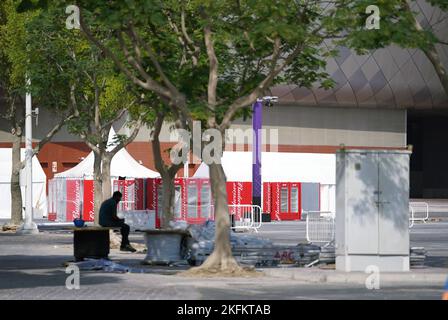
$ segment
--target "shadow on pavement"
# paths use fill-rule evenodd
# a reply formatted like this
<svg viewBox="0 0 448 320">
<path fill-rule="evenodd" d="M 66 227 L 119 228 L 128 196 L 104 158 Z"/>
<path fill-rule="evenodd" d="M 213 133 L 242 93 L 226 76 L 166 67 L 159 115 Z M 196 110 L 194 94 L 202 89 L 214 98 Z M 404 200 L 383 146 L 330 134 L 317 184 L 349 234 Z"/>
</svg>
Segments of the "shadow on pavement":
<svg viewBox="0 0 448 320">
<path fill-rule="evenodd" d="M 45 270 L 39 273 L 35 272 L 31 273 L 26 271 L 16 270 L 0 271 L 0 290 L 13 289 L 17 289 L 47 287 L 65 287 L 66 280 L 69 275 L 65 273 L 65 270 L 61 269 L 62 270 Z M 122 280 L 114 274 L 107 275 L 88 272 L 81 272 L 81 280 L 84 285 L 101 285 L 107 283 L 116 283 Z"/>
</svg>

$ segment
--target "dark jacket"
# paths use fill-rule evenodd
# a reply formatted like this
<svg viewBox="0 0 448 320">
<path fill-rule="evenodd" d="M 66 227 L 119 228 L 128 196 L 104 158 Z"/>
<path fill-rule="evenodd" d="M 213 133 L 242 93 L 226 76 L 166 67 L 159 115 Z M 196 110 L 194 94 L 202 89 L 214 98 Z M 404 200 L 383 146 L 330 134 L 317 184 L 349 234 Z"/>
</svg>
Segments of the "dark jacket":
<svg viewBox="0 0 448 320">
<path fill-rule="evenodd" d="M 102 203 L 100 208 L 99 215 L 99 224 L 102 226 L 111 226 L 119 222 L 120 220 L 117 216 L 117 207 L 118 203 L 116 202 L 114 198 L 110 198 Z"/>
</svg>

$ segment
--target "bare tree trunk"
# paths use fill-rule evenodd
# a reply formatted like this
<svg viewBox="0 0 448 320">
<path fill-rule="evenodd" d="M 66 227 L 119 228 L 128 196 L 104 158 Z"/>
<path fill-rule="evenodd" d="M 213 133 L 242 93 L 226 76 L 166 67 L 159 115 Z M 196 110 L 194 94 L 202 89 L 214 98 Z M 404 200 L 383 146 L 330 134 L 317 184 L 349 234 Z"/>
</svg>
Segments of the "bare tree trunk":
<svg viewBox="0 0 448 320">
<path fill-rule="evenodd" d="M 23 217 L 22 212 L 23 203 L 20 185 L 21 157 L 21 134 L 13 134 L 12 155 L 12 160 L 11 183 L 10 187 L 11 189 L 11 224 L 15 225 L 19 225 L 23 221 Z"/>
<path fill-rule="evenodd" d="M 174 197 L 175 193 L 174 178 L 181 165 L 172 164 L 168 168 L 165 164 L 162 158 L 162 154 L 159 137 L 164 118 L 164 114 L 158 113 L 151 139 L 153 155 L 156 169 L 160 174 L 162 179 L 162 186 L 163 190 L 162 197 L 162 206 L 161 225 L 162 229 L 169 228 L 169 222 L 174 219 Z"/>
<path fill-rule="evenodd" d="M 102 186 L 102 199 L 105 200 L 111 197 L 111 190 L 112 192 L 111 183 L 111 157 L 108 155 L 104 155 L 102 161 L 101 160 L 102 165 L 101 166 Z"/>
<path fill-rule="evenodd" d="M 98 153 L 95 152 L 94 155 L 94 213 L 95 213 L 94 217 L 94 221 L 95 225 L 99 225 L 99 210 L 101 205 L 103 201 L 102 184 L 103 184 L 101 170 L 101 159 L 102 155 Z"/>
<path fill-rule="evenodd" d="M 174 195 L 175 191 L 174 184 L 174 177 L 171 177 L 168 172 L 163 172 L 165 173 L 161 173 L 162 181 L 162 188 L 163 192 L 162 197 L 162 204 L 161 227 L 162 229 L 166 229 L 170 227 L 169 224 L 170 221 L 174 220 Z"/>
<path fill-rule="evenodd" d="M 215 219 L 216 227 L 214 251 L 209 257 L 201 266 L 196 269 L 211 272 L 235 273 L 243 270 L 238 264 L 232 254 L 230 242 L 230 221 L 227 201 L 226 180 L 225 174 L 221 164 L 214 163 L 209 165 L 210 172 L 211 186 L 215 209 Z"/>
</svg>

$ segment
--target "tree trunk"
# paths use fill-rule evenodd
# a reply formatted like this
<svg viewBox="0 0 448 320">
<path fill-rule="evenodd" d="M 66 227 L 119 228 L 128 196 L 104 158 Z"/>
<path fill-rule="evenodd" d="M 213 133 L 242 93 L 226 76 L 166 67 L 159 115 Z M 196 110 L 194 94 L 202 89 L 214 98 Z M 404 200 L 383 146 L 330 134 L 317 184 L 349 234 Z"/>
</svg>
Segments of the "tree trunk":
<svg viewBox="0 0 448 320">
<path fill-rule="evenodd" d="M 166 229 L 170 227 L 169 224 L 170 221 L 174 220 L 174 196 L 175 194 L 174 177 L 169 176 L 171 175 L 167 172 L 163 172 L 165 173 L 161 173 L 162 179 L 162 204 L 161 227 L 162 229 Z"/>
<path fill-rule="evenodd" d="M 103 190 L 102 183 L 103 185 L 101 170 L 101 159 L 102 155 L 98 153 L 95 152 L 94 155 L 94 221 L 95 225 L 99 225 L 99 210 L 101 205 L 103 201 L 103 195 L 102 188 Z"/>
<path fill-rule="evenodd" d="M 214 163 L 209 165 L 212 193 L 214 201 L 215 213 L 215 221 L 216 227 L 214 251 L 209 257 L 201 266 L 196 269 L 200 270 L 204 270 L 208 272 L 216 272 L 231 273 L 240 272 L 242 269 L 235 260 L 232 254 L 230 242 L 230 221 L 227 201 L 226 180 L 225 174 L 222 165 Z"/>
<path fill-rule="evenodd" d="M 111 183 L 111 157 L 107 155 L 104 155 L 102 161 L 101 160 L 102 165 L 101 166 L 102 186 L 102 199 L 105 200 L 111 197 L 111 190 L 112 192 Z"/>
<path fill-rule="evenodd" d="M 156 169 L 160 174 L 162 179 L 162 199 L 161 228 L 164 229 L 169 228 L 169 222 L 174 219 L 174 199 L 175 193 L 174 178 L 178 169 L 181 165 L 172 164 L 171 167 L 167 167 L 163 161 L 161 148 L 159 138 L 160 131 L 163 123 L 164 115 L 159 113 L 157 120 L 155 124 L 155 128 L 151 138 L 153 157 L 155 161 L 155 165 Z"/>
<path fill-rule="evenodd" d="M 10 187 L 11 189 L 11 224 L 15 225 L 19 225 L 23 220 L 23 216 L 22 211 L 23 203 L 20 185 L 21 158 L 21 135 L 14 134 L 13 138 L 12 151 L 12 160 L 11 183 Z"/>
</svg>

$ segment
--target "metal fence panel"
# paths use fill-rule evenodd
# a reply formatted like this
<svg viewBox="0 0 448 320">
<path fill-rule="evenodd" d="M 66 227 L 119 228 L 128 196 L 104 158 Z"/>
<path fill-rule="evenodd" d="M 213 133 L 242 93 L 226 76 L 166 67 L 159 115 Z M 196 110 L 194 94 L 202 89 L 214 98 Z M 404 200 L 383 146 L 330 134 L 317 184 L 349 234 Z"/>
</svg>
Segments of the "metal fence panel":
<svg viewBox="0 0 448 320">
<path fill-rule="evenodd" d="M 306 224 L 306 233 L 307 241 L 311 243 L 325 243 L 327 244 L 333 242 L 335 238 L 335 219 L 330 211 L 322 212 L 324 211 L 311 211 L 307 213 Z"/>
</svg>

